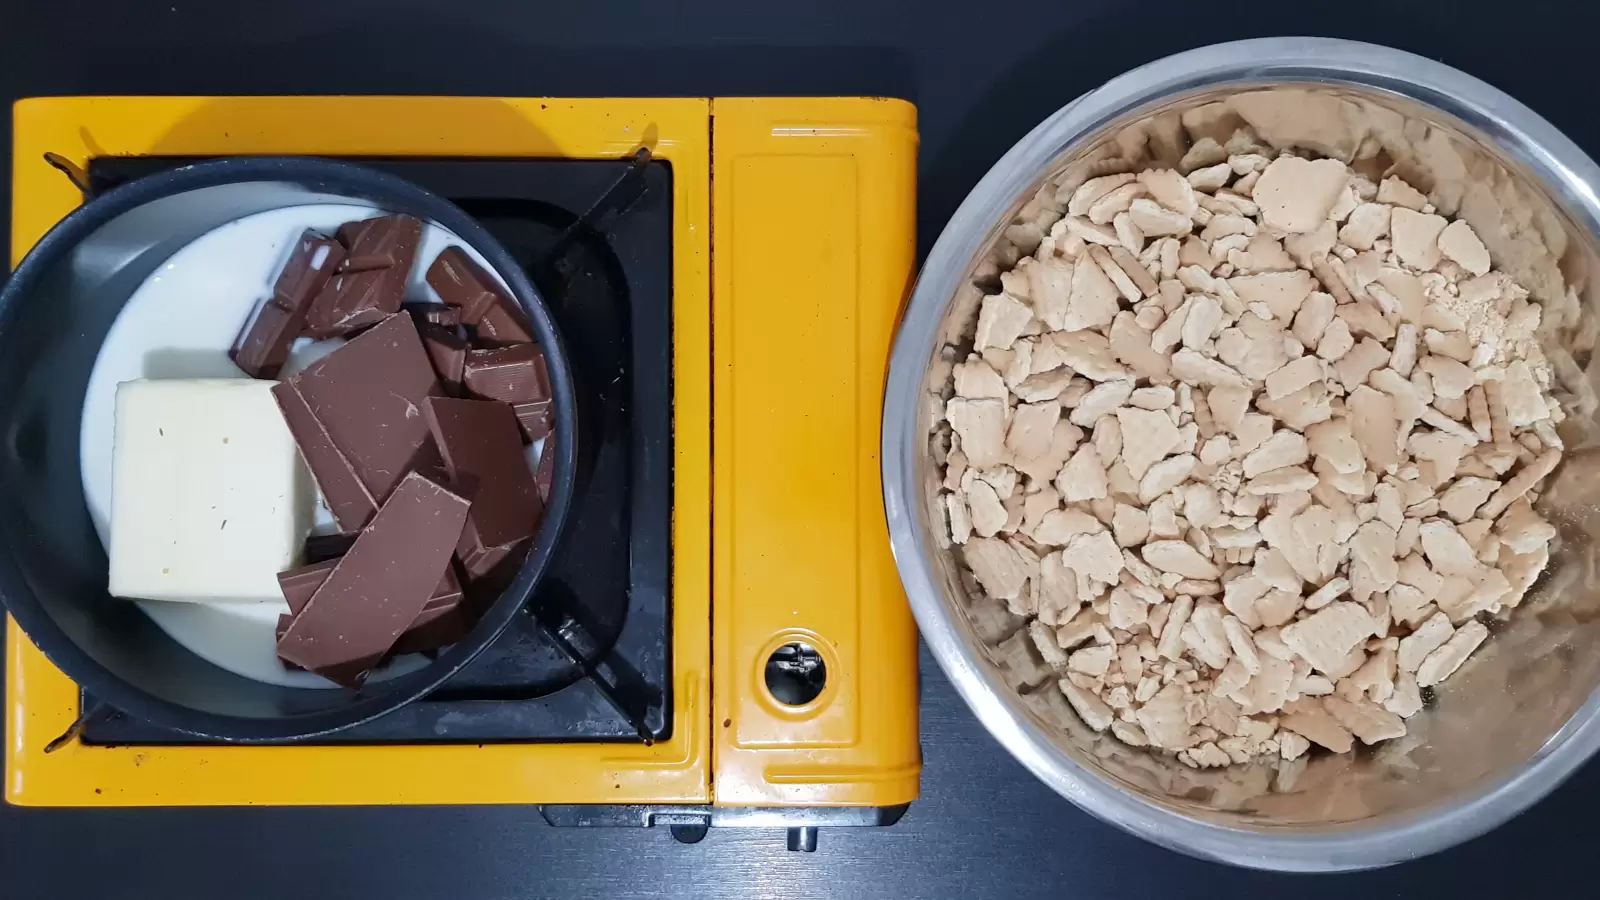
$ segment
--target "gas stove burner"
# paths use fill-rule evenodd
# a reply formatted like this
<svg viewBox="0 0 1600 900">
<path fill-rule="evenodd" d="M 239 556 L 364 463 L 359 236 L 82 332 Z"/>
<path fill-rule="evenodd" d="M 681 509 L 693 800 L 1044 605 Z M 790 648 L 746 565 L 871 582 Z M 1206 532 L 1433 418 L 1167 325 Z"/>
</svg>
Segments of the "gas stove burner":
<svg viewBox="0 0 1600 900">
<path fill-rule="evenodd" d="M 642 148 L 627 160 L 355 160 L 420 184 L 452 200 L 480 221 L 525 267 L 550 306 L 574 366 L 579 420 L 577 491 L 562 546 L 529 606 L 487 650 L 432 694 L 375 721 L 330 736 L 318 742 L 344 744 L 475 742 L 655 741 L 669 737 L 671 720 L 670 609 L 672 390 L 671 349 L 671 171 Z M 201 742 L 113 712 L 85 717 L 81 738 L 94 744 L 177 744 Z M 105 158 L 90 164 L 86 184 L 93 193 L 195 159 Z"/>
</svg>

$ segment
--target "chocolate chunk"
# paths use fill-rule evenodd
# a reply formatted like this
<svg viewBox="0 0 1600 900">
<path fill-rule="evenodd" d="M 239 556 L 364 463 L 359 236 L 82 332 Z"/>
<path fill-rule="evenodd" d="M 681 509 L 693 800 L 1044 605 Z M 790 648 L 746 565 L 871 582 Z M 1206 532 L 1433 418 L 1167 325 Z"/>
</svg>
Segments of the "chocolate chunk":
<svg viewBox="0 0 1600 900">
<path fill-rule="evenodd" d="M 446 569 L 443 577 L 425 605 L 422 612 L 412 626 L 414 628 L 425 623 L 429 613 L 461 607 L 464 596 L 463 586 L 452 562 Z"/>
<path fill-rule="evenodd" d="M 403 309 L 413 316 L 420 328 L 424 323 L 437 325 L 454 330 L 461 322 L 461 312 L 458 308 L 440 303 L 426 302 L 410 302 L 403 304 Z"/>
<path fill-rule="evenodd" d="M 421 339 L 433 365 L 434 370 L 447 394 L 458 397 L 461 393 L 465 362 L 469 347 L 468 342 L 453 329 L 429 323 L 417 325 Z"/>
<path fill-rule="evenodd" d="M 422 223 L 414 217 L 403 215 L 390 215 L 347 223 L 338 229 L 337 238 L 349 250 L 340 273 L 361 272 L 384 269 L 402 269 L 409 276 L 422 235 Z"/>
<path fill-rule="evenodd" d="M 477 488 L 472 497 L 472 507 L 462 536 L 463 550 L 468 554 L 514 545 L 535 534 L 544 507 L 525 457 L 518 423 L 509 405 L 501 402 L 430 397 L 423 402 L 423 412 L 451 478 L 458 481 L 476 481 Z"/>
<path fill-rule="evenodd" d="M 489 548 L 479 548 L 471 550 L 461 557 L 463 567 L 469 580 L 476 582 L 496 571 L 511 557 L 519 551 L 526 550 L 528 545 L 512 544 Z M 520 568 L 520 558 L 516 565 Z"/>
<path fill-rule="evenodd" d="M 524 440 L 531 443 L 547 436 L 553 429 L 553 416 L 552 401 L 545 400 L 512 404 L 523 433 Z"/>
<path fill-rule="evenodd" d="M 532 539 L 513 544 L 490 548 L 473 548 L 461 554 L 462 566 L 476 601 L 480 604 L 487 604 L 510 584 L 520 569 L 532 545 Z"/>
<path fill-rule="evenodd" d="M 378 661 L 361 661 L 356 663 L 332 667 L 317 673 L 336 683 L 358 686 L 372 669 L 376 667 Z M 293 615 L 279 615 L 275 631 L 276 637 L 279 641 L 293 623 Z M 293 671 L 306 671 L 302 666 L 280 659 L 280 663 L 287 669 Z"/>
<path fill-rule="evenodd" d="M 535 478 L 542 501 L 548 502 L 553 483 L 555 454 L 552 446 L 547 443 L 541 450 L 535 474 Z"/>
<path fill-rule="evenodd" d="M 444 303 L 460 310 L 460 323 L 467 325 L 476 325 L 496 299 L 509 299 L 494 277 L 480 266 L 460 247 L 449 247 L 440 253 L 427 270 L 426 280 Z"/>
<path fill-rule="evenodd" d="M 476 616 L 471 608 L 464 603 L 464 590 L 452 563 L 422 610 L 389 652 L 389 656 L 432 650 L 456 641 L 466 634 L 476 622 Z M 275 632 L 280 641 L 294 619 L 335 567 L 337 560 L 329 560 L 278 574 L 278 579 L 292 613 L 279 616 Z M 349 680 L 343 672 L 335 672 L 339 677 L 330 680 Z M 299 670 L 300 666 L 285 662 L 288 667 Z M 330 535 L 325 537 L 341 538 L 352 537 L 344 535 Z"/>
<path fill-rule="evenodd" d="M 317 534 L 313 533 L 305 539 L 304 557 L 307 564 L 317 563 L 336 558 L 346 553 L 359 534 L 355 533 L 331 533 Z"/>
<path fill-rule="evenodd" d="M 353 530 L 362 527 L 377 512 L 378 503 L 347 456 L 337 447 L 325 426 L 316 416 L 299 389 L 296 377 L 272 387 L 272 391 L 302 457 L 311 472 L 330 511 L 341 527 Z"/>
<path fill-rule="evenodd" d="M 335 558 L 295 568 L 279 573 L 277 577 L 283 596 L 290 610 L 290 618 L 297 616 L 336 566 L 339 560 Z"/>
<path fill-rule="evenodd" d="M 293 341 L 306 329 L 308 309 L 345 257 L 345 249 L 336 241 L 308 229 L 302 234 L 296 247 L 277 278 L 272 295 L 241 331 L 229 356 L 240 369 L 255 378 L 275 379 L 287 360 Z"/>
<path fill-rule="evenodd" d="M 426 279 L 445 304 L 461 309 L 460 323 L 472 328 L 478 341 L 493 347 L 532 342 L 532 330 L 522 309 L 489 272 L 479 265 L 460 247 L 451 247 L 443 251 L 429 267 Z"/>
<path fill-rule="evenodd" d="M 308 313 L 307 330 L 311 336 L 321 339 L 348 334 L 373 325 L 399 311 L 421 239 L 422 223 L 409 216 L 393 215 L 347 223 L 339 228 L 336 236 L 348 252 L 337 273 L 318 294 Z"/>
<path fill-rule="evenodd" d="M 320 288 L 342 265 L 346 256 L 345 248 L 336 240 L 309 229 L 303 232 L 296 247 L 275 281 L 271 302 L 286 310 L 302 308 L 314 297 Z"/>
<path fill-rule="evenodd" d="M 535 344 L 521 344 L 502 348 L 475 350 L 468 352 L 463 372 L 463 383 L 466 394 L 482 399 L 496 399 L 512 404 L 527 442 L 539 440 L 549 433 L 553 425 L 552 397 L 544 355 Z"/>
<path fill-rule="evenodd" d="M 449 566 L 451 554 L 466 522 L 470 502 L 424 474 L 415 471 L 407 475 L 345 556 L 341 558 L 278 642 L 278 653 L 284 660 L 323 674 L 351 665 L 371 666 L 384 656 L 421 613 Z M 339 673 L 343 684 L 359 684 L 364 674 Z"/>
<path fill-rule="evenodd" d="M 457 642 L 466 636 L 477 622 L 476 618 L 464 604 L 436 611 L 426 610 L 411 627 L 397 641 L 392 651 L 394 655 L 432 651 Z"/>
<path fill-rule="evenodd" d="M 344 336 L 375 324 L 398 311 L 404 295 L 405 278 L 397 276 L 398 268 L 336 274 L 321 291 L 307 315 L 307 334 L 316 339 Z"/>
<path fill-rule="evenodd" d="M 293 622 L 293 615 L 280 614 L 275 627 L 276 640 L 281 640 L 284 634 Z M 302 667 L 280 659 L 280 663 L 287 669 L 293 671 L 305 671 Z"/>
<path fill-rule="evenodd" d="M 477 323 L 473 327 L 475 337 L 480 344 L 491 346 L 509 346 L 533 342 L 532 329 L 525 313 L 515 301 L 505 297 L 497 297 L 489 306 Z"/>
<path fill-rule="evenodd" d="M 424 398 L 441 392 L 435 372 L 409 315 L 394 315 L 273 389 L 289 426 L 342 531 L 359 531 L 403 476 L 418 466 L 437 465 L 438 456 L 420 409 Z M 352 476 L 365 491 L 365 500 L 348 485 Z"/>
<path fill-rule="evenodd" d="M 277 575 L 284 598 L 290 609 L 290 618 L 299 614 L 309 600 L 321 586 L 338 563 L 338 559 L 329 559 L 282 572 Z M 423 608 L 424 613 L 454 607 L 461 601 L 463 594 L 460 582 L 452 566 L 447 568 L 435 591 Z"/>
<path fill-rule="evenodd" d="M 467 354 L 463 374 L 463 383 L 469 394 L 480 399 L 499 400 L 510 403 L 549 401 L 552 397 L 544 355 L 535 344 L 521 344 L 502 348 L 472 350 Z"/>
<path fill-rule="evenodd" d="M 287 360 L 293 342 L 305 328 L 305 313 L 285 310 L 268 301 L 261 306 L 237 337 L 229 355 L 237 367 L 253 378 L 275 379 Z"/>
<path fill-rule="evenodd" d="M 374 660 L 370 662 L 365 661 L 333 667 L 321 674 L 330 681 L 355 687 L 359 686 L 371 669 L 375 667 L 382 660 Z M 275 628 L 275 637 L 280 643 L 294 621 L 295 616 L 288 614 L 279 614 Z M 287 669 L 293 671 L 306 671 L 304 667 L 280 658 L 279 662 Z"/>
</svg>

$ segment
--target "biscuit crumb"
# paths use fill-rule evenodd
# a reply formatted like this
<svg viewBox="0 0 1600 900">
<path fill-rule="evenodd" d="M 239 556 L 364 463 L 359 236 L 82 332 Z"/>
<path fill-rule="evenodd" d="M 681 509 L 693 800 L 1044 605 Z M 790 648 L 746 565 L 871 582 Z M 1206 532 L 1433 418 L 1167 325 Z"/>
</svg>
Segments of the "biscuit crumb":
<svg viewBox="0 0 1600 900">
<path fill-rule="evenodd" d="M 1504 273 L 1472 226 L 1439 213 L 1424 194 L 1393 174 L 1375 184 L 1339 160 L 1273 152 L 1243 130 L 1223 145 L 1208 137 L 1188 148 L 1179 167 L 1093 176 L 1015 222 L 1021 258 L 966 302 L 967 320 L 951 343 L 936 449 L 939 522 L 978 597 L 1011 626 L 993 655 L 1031 699 L 1052 680 L 1077 718 L 1094 731 L 1203 770 L 1269 757 L 1304 767 L 1304 756 L 1400 739 L 1422 707 L 1422 689 L 1443 686 L 1491 635 L 1481 618 L 1509 613 L 1548 565 L 1557 530 L 1534 506 L 1564 454 L 1565 388 L 1536 339 L 1544 309 Z"/>
</svg>

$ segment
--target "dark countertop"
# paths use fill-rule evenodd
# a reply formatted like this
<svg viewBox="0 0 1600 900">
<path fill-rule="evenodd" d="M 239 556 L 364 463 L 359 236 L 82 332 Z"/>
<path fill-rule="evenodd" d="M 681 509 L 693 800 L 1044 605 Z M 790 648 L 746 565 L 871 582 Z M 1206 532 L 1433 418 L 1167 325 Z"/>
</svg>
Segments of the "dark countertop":
<svg viewBox="0 0 1600 900">
<path fill-rule="evenodd" d="M 1507 90 L 1551 120 L 1592 154 L 1600 155 L 1600 122 L 1574 84 L 1590 83 L 1600 7 L 1563 0 L 1355 3 L 1293 0 L 1278 5 L 1092 0 L 757 3 L 707 2 L 688 12 L 635 2 L 560 3 L 400 0 L 277 0 L 267 13 L 184 0 L 11 4 L 0 15 L 0 103 L 31 95 L 106 93 L 414 93 L 507 96 L 598 95 L 874 94 L 907 97 L 921 108 L 920 240 L 925 249 L 966 192 L 1008 146 L 1057 106 L 1127 68 L 1181 49 L 1250 35 L 1315 34 L 1379 41 L 1446 61 Z M 0 897 L 323 898 L 521 898 L 555 896 L 767 896 L 1168 897 L 1246 897 L 1593 896 L 1585 866 L 1593 801 L 1600 801 L 1600 766 L 1591 765 L 1526 815 L 1463 848 L 1375 873 L 1316 878 L 1262 875 L 1199 862 L 1150 846 L 1092 818 L 1040 786 L 984 732 L 923 654 L 923 797 L 893 829 L 823 831 L 816 854 L 785 852 L 781 831 L 717 829 L 698 846 L 676 845 L 664 830 L 553 830 L 528 808 L 423 808 L 41 811 L 0 807 Z"/>
</svg>

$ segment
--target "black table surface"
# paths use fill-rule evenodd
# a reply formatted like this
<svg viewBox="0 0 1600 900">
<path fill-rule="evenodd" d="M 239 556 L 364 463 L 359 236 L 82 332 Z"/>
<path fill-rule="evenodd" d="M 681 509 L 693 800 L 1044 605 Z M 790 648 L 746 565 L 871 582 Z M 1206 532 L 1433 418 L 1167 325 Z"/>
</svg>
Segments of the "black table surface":
<svg viewBox="0 0 1600 900">
<path fill-rule="evenodd" d="M 33 95 L 362 93 L 508 96 L 749 95 L 891 95 L 913 100 L 921 110 L 920 243 L 925 250 L 961 199 L 994 160 L 1039 120 L 1078 94 L 1135 65 L 1193 46 L 1251 36 L 1310 34 L 1384 42 L 1455 65 L 1516 95 L 1595 155 L 1600 155 L 1600 120 L 1581 99 L 1592 82 L 1596 5 L 1571 0 L 1223 3 L 1108 0 L 854 0 L 700 3 L 684 9 L 639 2 L 533 2 L 466 0 L 279 0 L 266 4 L 201 3 L 196 0 L 86 0 L 71 4 L 10 0 L 0 6 L 0 102 Z M 676 845 L 663 829 L 549 829 L 533 809 L 509 807 L 76 811 L 0 808 L 0 898 L 403 898 L 480 898 L 685 896 L 1102 897 L 1595 896 L 1587 866 L 1593 806 L 1600 801 L 1600 766 L 1591 765 L 1529 812 L 1485 837 L 1438 856 L 1376 872 L 1322 877 L 1268 875 L 1203 863 L 1151 846 L 1096 820 L 1037 784 L 977 723 L 924 652 L 922 662 L 923 796 L 897 827 L 824 831 L 815 854 L 788 853 L 780 831 L 724 829 L 693 846 Z M 9 184 L 0 180 L 0 208 L 9 209 Z"/>
</svg>

